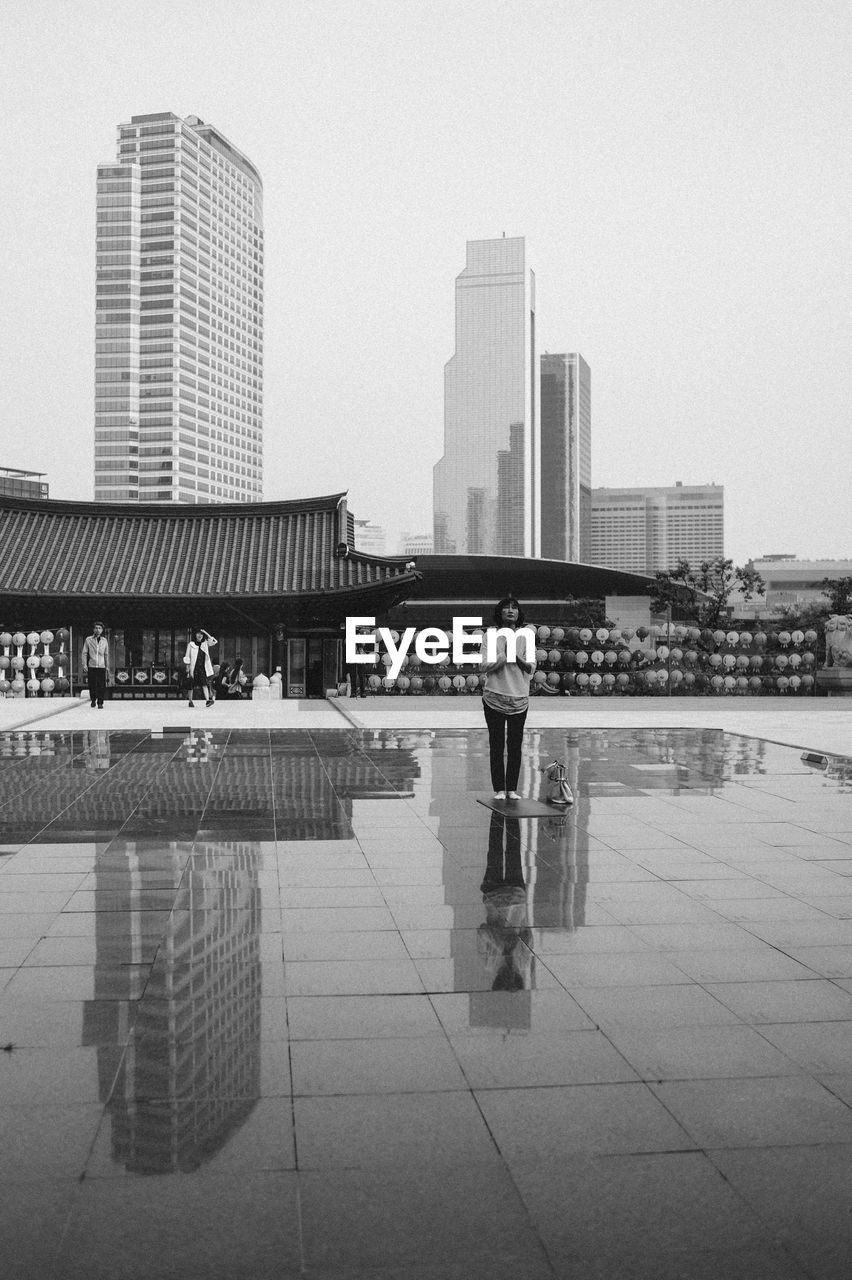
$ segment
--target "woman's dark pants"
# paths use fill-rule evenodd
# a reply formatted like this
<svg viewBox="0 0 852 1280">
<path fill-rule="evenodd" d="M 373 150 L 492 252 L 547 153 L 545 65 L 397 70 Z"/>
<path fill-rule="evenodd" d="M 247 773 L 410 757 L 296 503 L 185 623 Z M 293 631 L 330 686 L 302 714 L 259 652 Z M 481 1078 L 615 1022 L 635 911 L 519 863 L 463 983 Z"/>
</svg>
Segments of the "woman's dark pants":
<svg viewBox="0 0 852 1280">
<path fill-rule="evenodd" d="M 523 735 L 527 711 L 511 715 L 507 715 L 495 710 L 486 704 L 483 705 L 489 736 L 492 787 L 495 792 L 505 790 L 512 791 L 516 790 L 520 773 Z M 504 765 L 504 751 L 506 758 Z"/>
</svg>

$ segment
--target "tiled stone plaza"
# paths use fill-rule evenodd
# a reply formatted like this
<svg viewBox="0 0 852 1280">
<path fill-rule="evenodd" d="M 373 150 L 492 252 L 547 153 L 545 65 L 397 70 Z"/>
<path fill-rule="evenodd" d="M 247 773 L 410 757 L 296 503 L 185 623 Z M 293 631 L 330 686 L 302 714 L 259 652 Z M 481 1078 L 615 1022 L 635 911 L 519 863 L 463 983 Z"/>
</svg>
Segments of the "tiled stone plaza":
<svg viewBox="0 0 852 1280">
<path fill-rule="evenodd" d="M 843 700 L 623 702 L 535 701 L 530 711 L 520 791 L 540 795 L 543 764 L 564 759 L 577 800 L 568 815 L 507 820 L 476 801 L 489 793 L 487 739 L 476 699 L 379 699 L 342 703 L 246 703 L 194 709 L 158 702 L 52 707 L 0 703 L 0 1052 L 2 1274 L 13 1280 L 231 1280 L 302 1275 L 320 1280 L 540 1280 L 829 1280 L 848 1276 L 852 1226 L 852 766 L 852 737 Z"/>
</svg>

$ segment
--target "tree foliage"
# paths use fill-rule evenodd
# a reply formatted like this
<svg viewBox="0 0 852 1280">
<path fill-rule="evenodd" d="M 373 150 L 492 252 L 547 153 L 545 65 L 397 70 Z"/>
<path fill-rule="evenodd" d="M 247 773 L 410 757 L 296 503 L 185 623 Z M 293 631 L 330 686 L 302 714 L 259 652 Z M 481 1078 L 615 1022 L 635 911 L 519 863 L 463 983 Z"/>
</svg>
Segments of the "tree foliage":
<svg viewBox="0 0 852 1280">
<path fill-rule="evenodd" d="M 819 585 L 823 588 L 822 593 L 828 601 L 828 613 L 844 615 L 852 613 L 852 577 L 848 576 L 838 579 L 824 578 Z"/>
<path fill-rule="evenodd" d="M 654 583 L 650 588 L 653 612 L 664 613 L 671 607 L 673 616 L 695 622 L 704 627 L 716 627 L 725 612 L 732 594 L 740 592 L 746 601 L 765 594 L 765 584 L 760 574 L 748 566 L 735 566 L 732 560 L 719 557 L 710 561 L 704 561 L 694 567 L 685 559 L 680 559 L 672 570 L 657 570 Z"/>
</svg>

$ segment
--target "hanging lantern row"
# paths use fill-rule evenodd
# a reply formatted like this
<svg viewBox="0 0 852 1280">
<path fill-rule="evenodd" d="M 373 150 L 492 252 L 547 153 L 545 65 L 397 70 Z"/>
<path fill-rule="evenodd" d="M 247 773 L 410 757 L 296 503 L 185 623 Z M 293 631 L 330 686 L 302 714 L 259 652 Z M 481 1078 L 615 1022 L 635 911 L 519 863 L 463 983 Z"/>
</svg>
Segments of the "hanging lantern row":
<svg viewBox="0 0 852 1280">
<path fill-rule="evenodd" d="M 641 695 L 658 694 L 813 694 L 817 659 L 814 649 L 818 639 L 816 631 L 744 632 L 703 629 L 679 625 L 669 628 L 656 625 L 636 628 L 585 628 L 537 627 L 536 672 L 530 689 L 533 694 L 563 693 Z M 424 664 L 412 649 L 402 659 L 402 670 L 396 678 L 374 674 L 367 679 L 371 694 L 479 694 L 486 678 L 467 667 L 455 668 L 448 653 L 437 664 Z M 630 648 L 630 641 L 651 641 L 656 647 Z M 380 657 L 380 664 L 389 669 L 393 660 L 387 652 Z M 390 633 L 396 644 L 400 636 Z"/>
<path fill-rule="evenodd" d="M 19 630 L 14 632 L 0 631 L 0 696 L 64 695 L 70 692 L 71 686 L 70 676 L 73 660 L 70 650 L 70 630 L 61 627 L 55 633 L 49 630 L 24 632 Z"/>
</svg>

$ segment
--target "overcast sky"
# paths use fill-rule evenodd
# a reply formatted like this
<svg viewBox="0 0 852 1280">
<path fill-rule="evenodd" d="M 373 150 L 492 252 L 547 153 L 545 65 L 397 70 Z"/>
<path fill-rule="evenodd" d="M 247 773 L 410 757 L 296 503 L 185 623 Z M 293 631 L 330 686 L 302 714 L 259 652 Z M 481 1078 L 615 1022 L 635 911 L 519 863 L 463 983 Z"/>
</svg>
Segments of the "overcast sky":
<svg viewBox="0 0 852 1280">
<path fill-rule="evenodd" d="M 443 364 L 453 353 L 454 279 L 464 266 L 466 239 L 523 234 L 536 279 L 539 350 L 580 350 L 592 369 L 593 485 L 721 482 L 726 488 L 726 552 L 738 560 L 771 552 L 850 557 L 852 335 L 850 261 L 852 5 L 846 0 L 254 0 L 148 0 L 139 7 L 91 0 L 3 0 L 0 75 L 2 465 L 46 471 L 52 497 L 90 499 L 93 492 L 95 166 L 115 159 L 116 126 L 132 115 L 163 110 L 202 116 L 251 157 L 263 176 L 266 250 L 265 497 L 273 500 L 349 489 L 351 509 L 390 528 L 392 553 L 399 529 L 431 530 L 432 467 L 443 451 Z"/>
</svg>

